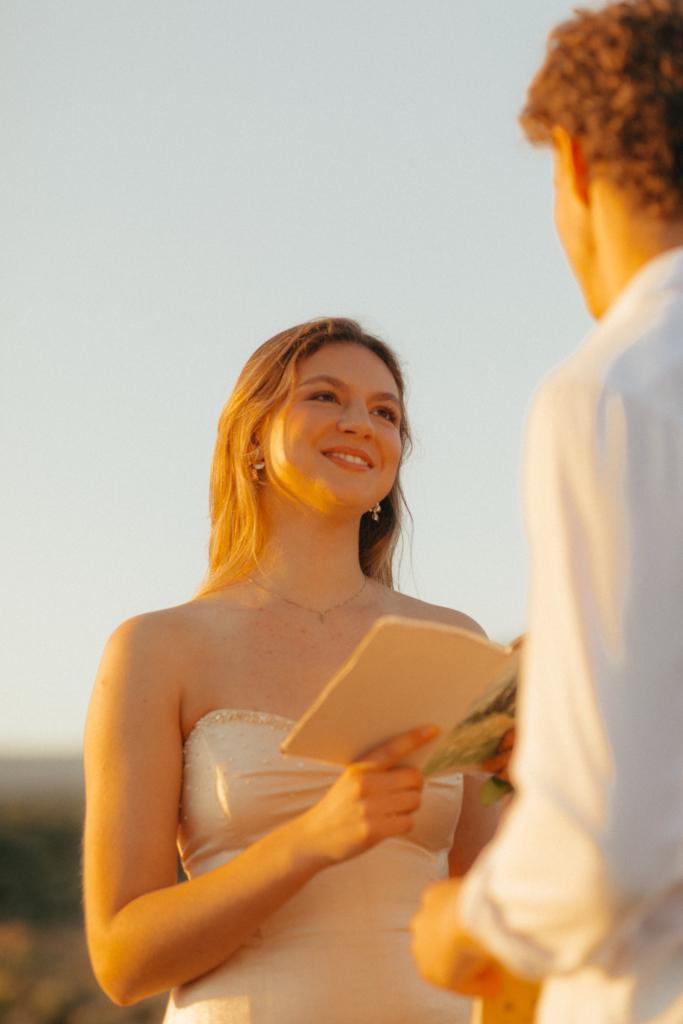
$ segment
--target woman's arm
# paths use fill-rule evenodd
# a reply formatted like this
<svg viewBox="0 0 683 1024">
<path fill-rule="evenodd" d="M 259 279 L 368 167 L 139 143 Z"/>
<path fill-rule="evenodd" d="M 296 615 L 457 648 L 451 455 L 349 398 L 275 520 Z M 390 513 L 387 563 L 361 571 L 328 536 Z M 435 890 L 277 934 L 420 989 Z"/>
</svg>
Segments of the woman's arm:
<svg viewBox="0 0 683 1024">
<path fill-rule="evenodd" d="M 389 836 L 409 832 L 421 798 L 422 776 L 416 769 L 396 767 L 398 761 L 434 735 L 417 729 L 373 752 L 360 764 L 351 765 L 317 805 L 269 834 L 228 863 L 192 881 L 176 885 L 176 839 L 182 770 L 182 737 L 180 725 L 180 680 L 188 668 L 178 656 L 178 642 L 162 615 L 131 620 L 116 632 L 107 646 L 93 694 L 87 726 L 85 754 L 87 805 L 84 847 L 84 887 L 88 944 L 97 979 L 110 997 L 119 1004 L 127 1004 L 194 979 L 224 962 L 254 930 L 320 870 L 353 856 Z"/>
</svg>

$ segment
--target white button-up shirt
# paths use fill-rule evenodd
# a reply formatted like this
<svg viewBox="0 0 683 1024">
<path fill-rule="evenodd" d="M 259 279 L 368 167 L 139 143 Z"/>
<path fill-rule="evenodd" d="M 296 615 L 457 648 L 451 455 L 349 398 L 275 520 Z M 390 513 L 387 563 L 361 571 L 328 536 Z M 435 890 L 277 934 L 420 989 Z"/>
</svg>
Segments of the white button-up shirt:
<svg viewBox="0 0 683 1024">
<path fill-rule="evenodd" d="M 529 419 L 525 461 L 524 491 L 531 564 L 528 642 L 524 658 L 517 747 L 512 770 L 518 793 L 497 835 L 471 871 L 462 890 L 461 916 L 467 929 L 514 971 L 545 980 L 538 1019 L 544 1024 L 683 1024 L 683 247 L 660 255 L 639 271 L 577 353 L 547 379 L 538 392 Z"/>
</svg>

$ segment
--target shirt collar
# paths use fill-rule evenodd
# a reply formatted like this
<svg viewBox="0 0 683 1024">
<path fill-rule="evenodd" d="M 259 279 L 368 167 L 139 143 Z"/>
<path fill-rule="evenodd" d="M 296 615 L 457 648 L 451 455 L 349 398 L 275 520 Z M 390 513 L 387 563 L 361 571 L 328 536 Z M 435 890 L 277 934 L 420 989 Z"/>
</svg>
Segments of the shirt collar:
<svg viewBox="0 0 683 1024">
<path fill-rule="evenodd" d="M 661 253 L 642 266 L 617 297 L 607 311 L 601 322 L 606 323 L 627 313 L 634 302 L 639 304 L 646 295 L 671 288 L 683 290 L 683 245 Z"/>
</svg>

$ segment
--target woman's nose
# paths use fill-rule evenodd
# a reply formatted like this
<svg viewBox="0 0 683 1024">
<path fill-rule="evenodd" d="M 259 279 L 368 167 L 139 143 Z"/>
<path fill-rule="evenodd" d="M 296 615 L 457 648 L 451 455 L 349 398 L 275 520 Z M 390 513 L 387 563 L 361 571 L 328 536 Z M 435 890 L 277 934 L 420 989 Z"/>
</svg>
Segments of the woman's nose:
<svg viewBox="0 0 683 1024">
<path fill-rule="evenodd" d="M 345 432 L 369 435 L 373 434 L 373 427 L 372 420 L 365 404 L 360 402 L 356 403 L 350 403 L 342 407 L 338 421 L 339 429 Z"/>
</svg>

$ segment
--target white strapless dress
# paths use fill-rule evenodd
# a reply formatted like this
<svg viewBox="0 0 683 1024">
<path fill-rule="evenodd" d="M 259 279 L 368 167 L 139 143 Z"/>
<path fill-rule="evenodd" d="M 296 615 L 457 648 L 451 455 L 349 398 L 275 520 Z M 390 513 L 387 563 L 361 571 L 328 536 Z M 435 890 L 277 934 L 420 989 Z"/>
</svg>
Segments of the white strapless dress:
<svg viewBox="0 0 683 1024">
<path fill-rule="evenodd" d="M 461 775 L 427 782 L 414 830 L 409 836 L 388 840 L 352 860 L 322 871 L 284 906 L 269 917 L 247 943 L 213 971 L 172 991 L 163 1024 L 467 1024 L 472 1003 L 427 985 L 418 977 L 410 955 L 409 923 L 427 885 L 447 875 L 447 857 L 462 803 Z M 314 805 L 339 775 L 339 768 L 283 757 L 278 747 L 293 724 L 291 720 L 263 712 L 224 710 L 209 713 L 198 722 L 186 742 L 178 843 L 186 873 L 192 879 L 230 860 L 263 835 Z"/>
</svg>

